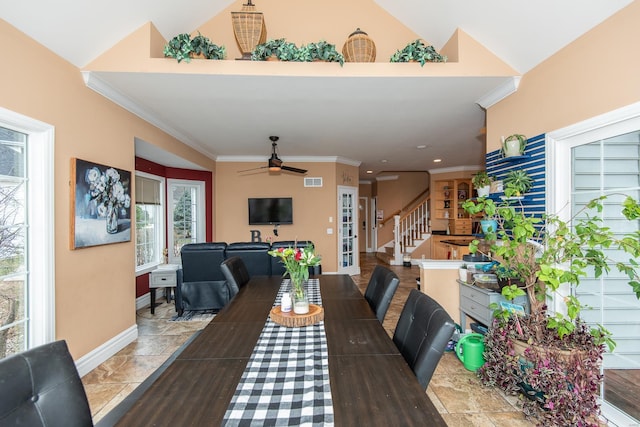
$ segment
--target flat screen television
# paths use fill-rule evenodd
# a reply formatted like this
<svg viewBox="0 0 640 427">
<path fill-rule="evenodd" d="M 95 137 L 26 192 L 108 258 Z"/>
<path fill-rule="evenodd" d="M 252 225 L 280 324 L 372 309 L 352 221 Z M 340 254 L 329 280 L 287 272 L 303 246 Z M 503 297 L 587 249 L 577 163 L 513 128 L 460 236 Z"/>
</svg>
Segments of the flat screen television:
<svg viewBox="0 0 640 427">
<path fill-rule="evenodd" d="M 249 225 L 288 224 L 293 224 L 292 203 L 292 198 L 248 198 Z"/>
</svg>

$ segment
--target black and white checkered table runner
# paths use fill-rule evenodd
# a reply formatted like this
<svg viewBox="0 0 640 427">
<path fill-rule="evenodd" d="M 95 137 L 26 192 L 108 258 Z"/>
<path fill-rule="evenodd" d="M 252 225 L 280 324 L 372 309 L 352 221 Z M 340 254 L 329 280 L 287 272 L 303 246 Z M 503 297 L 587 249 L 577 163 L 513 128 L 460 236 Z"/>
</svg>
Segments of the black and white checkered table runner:
<svg viewBox="0 0 640 427">
<path fill-rule="evenodd" d="M 224 417 L 223 426 L 332 426 L 334 418 L 329 378 L 327 344 L 323 321 L 307 327 L 288 328 L 277 324 L 268 318 Z M 319 279 L 310 279 L 307 288 L 310 304 L 322 305 L 319 286 Z M 284 279 L 273 306 L 280 305 L 281 294 L 289 289 L 289 279 Z"/>
</svg>

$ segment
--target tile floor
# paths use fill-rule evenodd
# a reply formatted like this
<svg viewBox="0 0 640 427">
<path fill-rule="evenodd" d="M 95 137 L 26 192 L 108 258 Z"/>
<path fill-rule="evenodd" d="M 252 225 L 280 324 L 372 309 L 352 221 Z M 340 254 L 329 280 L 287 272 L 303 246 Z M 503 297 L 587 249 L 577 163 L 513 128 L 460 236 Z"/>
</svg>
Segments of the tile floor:
<svg viewBox="0 0 640 427">
<path fill-rule="evenodd" d="M 129 394 L 157 368 L 197 330 L 205 327 L 208 321 L 172 322 L 168 320 L 175 312 L 173 306 L 165 302 L 155 309 L 155 315 L 151 315 L 148 307 L 138 311 L 137 318 L 139 338 L 82 378 L 89 399 L 94 421 L 98 421 Z M 481 426 L 514 427 L 535 425 L 525 419 L 518 408 L 518 398 L 506 396 L 494 389 L 483 388 L 474 374 L 465 370 L 453 353 L 447 353 L 443 357 L 426 391 L 449 426 Z M 416 279 L 419 275 L 418 267 L 390 266 L 400 276 L 400 284 L 384 322 L 385 329 L 392 335 L 402 308 L 411 289 L 416 288 Z M 364 293 L 370 274 L 377 262 L 375 256 L 369 254 L 361 256 L 361 274 L 352 278 Z"/>
</svg>

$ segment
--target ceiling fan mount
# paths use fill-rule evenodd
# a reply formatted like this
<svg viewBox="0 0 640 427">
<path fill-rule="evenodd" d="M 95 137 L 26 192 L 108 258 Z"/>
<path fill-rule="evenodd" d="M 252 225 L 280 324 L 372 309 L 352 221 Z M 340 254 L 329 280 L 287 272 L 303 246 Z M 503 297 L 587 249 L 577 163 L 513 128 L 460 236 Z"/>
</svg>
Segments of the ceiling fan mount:
<svg viewBox="0 0 640 427">
<path fill-rule="evenodd" d="M 277 141 L 279 140 L 279 136 L 270 136 L 269 138 L 271 142 L 272 148 L 271 156 L 268 160 L 267 166 L 241 171 L 238 172 L 244 172 L 257 169 L 261 169 L 268 168 L 269 171 L 274 172 L 286 171 L 291 172 L 302 174 L 306 174 L 308 170 L 296 168 L 283 165 L 282 160 L 278 157 L 277 150 Z"/>
</svg>

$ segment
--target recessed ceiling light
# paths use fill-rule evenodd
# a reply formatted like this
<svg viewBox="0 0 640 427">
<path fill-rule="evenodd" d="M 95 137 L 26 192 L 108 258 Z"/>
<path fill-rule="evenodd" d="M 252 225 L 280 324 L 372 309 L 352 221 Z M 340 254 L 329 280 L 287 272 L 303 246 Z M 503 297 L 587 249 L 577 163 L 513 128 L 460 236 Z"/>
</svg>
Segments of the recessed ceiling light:
<svg viewBox="0 0 640 427">
<path fill-rule="evenodd" d="M 424 149 L 428 146 L 424 145 L 419 145 L 415 148 L 420 149 Z"/>
<path fill-rule="evenodd" d="M 380 161 L 382 162 L 380 163 L 386 163 L 389 161 L 385 159 L 384 159 Z"/>
<path fill-rule="evenodd" d="M 434 163 L 438 163 L 442 161 L 442 159 L 434 159 L 434 161 L 433 159 Z"/>
<path fill-rule="evenodd" d="M 366 172 L 367 174 L 371 174 L 374 172 L 371 170 L 367 170 Z"/>
</svg>

